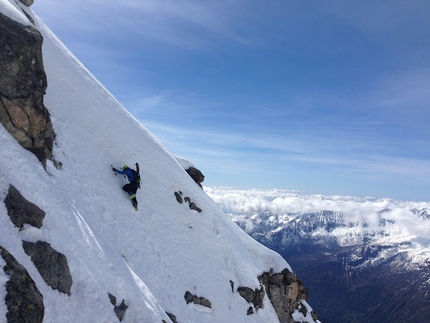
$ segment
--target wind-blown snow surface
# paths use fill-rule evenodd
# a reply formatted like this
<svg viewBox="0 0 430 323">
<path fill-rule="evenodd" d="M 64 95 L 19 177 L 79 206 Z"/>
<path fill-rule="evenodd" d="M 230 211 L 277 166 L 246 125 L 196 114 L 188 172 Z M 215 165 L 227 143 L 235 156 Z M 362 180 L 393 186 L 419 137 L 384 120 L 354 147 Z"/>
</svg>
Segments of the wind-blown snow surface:
<svg viewBox="0 0 430 323">
<path fill-rule="evenodd" d="M 10 184 L 14 185 L 24 197 L 45 211 L 46 215 L 41 230 L 27 225 L 21 232 L 10 221 L 4 203 L 0 203 L 0 242 L 29 272 L 43 295 L 45 310 L 44 322 L 118 322 L 107 294 L 114 294 L 120 302 L 123 298 L 128 306 L 123 322 L 171 322 L 164 311 L 174 314 L 180 323 L 191 322 L 279 322 L 268 298 L 264 298 L 264 308 L 253 315 L 245 315 L 249 305 L 238 293 L 232 293 L 229 281 L 233 281 L 236 287 L 261 288 L 257 276 L 273 268 L 276 273 L 290 266 L 282 257 L 258 243 L 241 230 L 191 179 L 180 164 L 91 74 L 64 46 L 31 10 L 21 6 L 34 19 L 36 27 L 44 37 L 43 54 L 48 83 L 45 104 L 50 112 L 56 136 L 54 158 L 63 165 L 59 171 L 48 161 L 46 172 L 35 156 L 21 147 L 4 128 L 0 127 L 1 152 L 0 157 L 0 190 L 5 194 Z M 71 296 L 63 295 L 46 285 L 22 247 L 22 240 L 35 242 L 41 240 L 50 243 L 54 249 L 66 255 L 73 279 Z M 110 166 L 134 165 L 135 161 L 140 163 L 143 188 L 138 191 L 139 211 L 135 211 L 121 187 L 127 181 L 121 176 L 115 176 Z M 0 0 L 0 11 L 18 21 L 27 21 L 17 3 L 6 0 Z M 206 298 L 212 302 L 212 309 L 186 303 L 184 297 L 186 291 Z M 174 191 L 181 191 L 203 210 L 200 214 L 175 200 Z M 9 278 L 0 269 L 0 299 L 4 299 L 6 292 L 4 284 Z M 0 301 L 0 322 L 5 322 L 6 306 Z M 295 318 L 300 320 L 300 314 L 296 312 Z M 5 262 L 0 258 L 0 267 Z M 307 322 L 315 322 L 307 317 Z"/>
</svg>

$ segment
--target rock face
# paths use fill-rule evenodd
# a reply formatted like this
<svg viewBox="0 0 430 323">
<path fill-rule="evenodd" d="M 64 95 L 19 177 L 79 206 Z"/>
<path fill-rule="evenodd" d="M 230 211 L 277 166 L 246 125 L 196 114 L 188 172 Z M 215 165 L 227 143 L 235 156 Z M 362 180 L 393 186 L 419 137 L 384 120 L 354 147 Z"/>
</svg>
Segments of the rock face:
<svg viewBox="0 0 430 323">
<path fill-rule="evenodd" d="M 24 222 L 38 228 L 42 227 L 44 216 L 45 218 L 45 212 L 39 208 L 39 207 L 25 199 L 17 189 L 12 185 L 10 184 L 8 194 L 5 199 L 4 202 L 11 220 L 17 228 L 23 228 Z"/>
<path fill-rule="evenodd" d="M 249 303 L 254 305 L 249 307 L 247 313 L 248 315 L 253 314 L 261 308 L 263 307 L 263 301 L 266 294 L 271 302 L 278 316 L 280 323 L 292 323 L 296 322 L 292 318 L 291 314 L 298 310 L 305 316 L 312 316 L 312 318 L 316 320 L 318 316 L 315 312 L 308 313 L 307 309 L 301 302 L 302 300 L 306 301 L 308 296 L 308 291 L 294 273 L 289 271 L 288 269 L 284 269 L 281 273 L 266 272 L 259 276 L 258 279 L 262 285 L 260 289 L 254 289 L 243 286 L 237 288 L 238 293 Z"/>
<path fill-rule="evenodd" d="M 264 273 L 258 277 L 260 281 L 265 287 L 266 292 L 278 316 L 281 323 L 289 323 L 294 322 L 291 317 L 291 314 L 297 309 L 301 308 L 301 311 L 305 310 L 304 306 L 300 306 L 300 300 L 307 300 L 308 294 L 308 290 L 297 277 L 294 273 L 290 272 L 288 269 L 284 269 L 281 273 L 272 273 L 274 272 Z M 305 315 L 308 313 L 302 313 Z"/>
<path fill-rule="evenodd" d="M 50 243 L 39 241 L 35 243 L 23 241 L 23 247 L 26 253 L 30 256 L 32 261 L 38 270 L 45 282 L 52 288 L 66 294 L 70 295 L 70 291 L 72 286 L 72 277 L 70 273 L 66 257 L 51 247 Z"/>
<path fill-rule="evenodd" d="M 32 26 L 25 26 L 18 23 L 0 13 L 0 122 L 5 128 L 18 142 L 24 148 L 34 153 L 45 167 L 46 159 L 52 159 L 52 151 L 55 135 L 48 111 L 43 102 L 43 96 L 47 87 L 47 81 L 42 58 L 42 45 L 43 39 L 39 31 Z M 32 1 L 23 1 L 25 5 L 30 5 Z"/>
<path fill-rule="evenodd" d="M 17 323 L 22 322 L 35 323 L 39 323 L 43 322 L 44 312 L 43 296 L 39 291 L 35 283 L 26 270 L 6 249 L 0 246 L 0 255 L 6 263 L 3 269 L 4 271 L 10 278 L 6 283 L 7 294 L 5 300 L 8 310 L 6 315 L 8 323 Z"/>
<path fill-rule="evenodd" d="M 257 312 L 257 310 L 263 307 L 263 302 L 265 294 L 265 292 L 263 288 L 257 289 L 254 290 L 248 287 L 239 287 L 237 290 L 240 295 L 249 303 L 253 303 L 254 307 L 250 307 L 247 312 L 248 315 L 254 313 L 254 308 Z"/>
</svg>

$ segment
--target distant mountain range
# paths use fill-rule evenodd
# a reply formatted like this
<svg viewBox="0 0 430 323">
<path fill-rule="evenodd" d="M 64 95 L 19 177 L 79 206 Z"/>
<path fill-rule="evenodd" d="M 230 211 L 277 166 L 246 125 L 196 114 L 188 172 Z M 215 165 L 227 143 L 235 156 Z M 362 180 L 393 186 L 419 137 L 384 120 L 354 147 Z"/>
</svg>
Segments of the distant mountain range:
<svg viewBox="0 0 430 323">
<path fill-rule="evenodd" d="M 406 210 L 383 208 L 372 214 L 360 214 L 360 210 L 345 212 L 325 210 L 313 212 L 278 214 L 270 212 L 242 212 L 229 205 L 229 214 L 239 226 L 258 241 L 282 255 L 290 264 L 294 271 L 309 289 L 309 300 L 320 315 L 323 322 L 338 323 L 401 323 L 430 322 L 430 241 L 425 234 L 430 226 L 429 208 L 417 208 Z"/>
</svg>

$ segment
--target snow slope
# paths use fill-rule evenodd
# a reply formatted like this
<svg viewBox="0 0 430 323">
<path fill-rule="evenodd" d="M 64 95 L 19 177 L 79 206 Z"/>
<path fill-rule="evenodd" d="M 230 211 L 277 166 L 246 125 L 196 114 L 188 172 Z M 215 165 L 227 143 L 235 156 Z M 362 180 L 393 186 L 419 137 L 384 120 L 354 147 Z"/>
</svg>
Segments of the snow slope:
<svg viewBox="0 0 430 323">
<path fill-rule="evenodd" d="M 20 232 L 10 221 L 4 203 L 0 203 L 0 242 L 29 272 L 43 295 L 45 307 L 45 322 L 118 322 L 107 294 L 114 294 L 120 302 L 123 298 L 128 306 L 123 322 L 171 322 L 164 311 L 174 314 L 179 322 L 223 322 L 279 322 L 266 295 L 263 308 L 253 315 L 245 315 L 249 305 L 238 293 L 231 292 L 230 279 L 237 286 L 261 288 L 257 276 L 273 268 L 276 273 L 290 266 L 282 257 L 258 243 L 241 230 L 204 192 L 188 175 L 175 157 L 122 106 L 64 46 L 31 9 L 8 0 L 0 0 L 0 12 L 20 22 L 27 21 L 22 9 L 34 18 L 36 27 L 44 36 L 43 55 L 48 84 L 44 105 L 49 109 L 56 136 L 53 158 L 64 165 L 59 170 L 49 161 L 46 172 L 35 156 L 21 147 L 4 128 L 0 127 L 1 152 L 0 157 L 0 187 L 3 201 L 10 183 L 14 185 L 26 199 L 38 205 L 46 214 L 42 229 L 27 226 Z M 35 242 L 41 240 L 50 243 L 54 249 L 66 255 L 73 279 L 71 297 L 60 293 L 47 286 L 22 247 L 22 240 Z M 115 176 L 111 169 L 111 164 L 118 168 L 125 164 L 133 166 L 136 161 L 141 165 L 142 189 L 138 191 L 139 211 L 135 211 L 121 187 L 127 181 L 121 176 Z M 212 309 L 184 302 L 185 291 L 207 298 L 212 304 Z M 201 213 L 191 210 L 187 204 L 176 202 L 174 191 L 181 191 L 202 209 Z M 0 269 L 0 299 L 4 299 L 6 292 L 4 284 L 9 278 Z M 0 301 L 0 322 L 5 322 L 6 306 Z M 297 312 L 294 319 L 303 320 Z M 0 268 L 6 263 L 0 258 Z"/>
</svg>

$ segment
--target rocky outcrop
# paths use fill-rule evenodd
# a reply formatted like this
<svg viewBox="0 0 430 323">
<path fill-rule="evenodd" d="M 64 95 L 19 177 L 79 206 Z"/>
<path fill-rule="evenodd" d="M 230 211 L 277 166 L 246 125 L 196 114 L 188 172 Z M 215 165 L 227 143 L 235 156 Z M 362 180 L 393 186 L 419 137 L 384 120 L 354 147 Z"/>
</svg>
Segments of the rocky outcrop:
<svg viewBox="0 0 430 323">
<path fill-rule="evenodd" d="M 253 314 L 258 310 L 263 307 L 263 302 L 265 295 L 269 298 L 276 313 L 277 313 L 280 323 L 295 323 L 291 315 L 298 309 L 305 317 L 309 315 L 316 320 L 318 316 L 315 312 L 308 313 L 307 307 L 300 302 L 303 300 L 307 300 L 308 292 L 307 288 L 302 283 L 295 274 L 287 269 L 285 269 L 280 273 L 266 272 L 259 276 L 258 279 L 260 281 L 261 285 L 260 289 L 256 288 L 254 289 L 244 286 L 237 287 L 237 292 L 249 303 L 253 305 L 248 308 L 247 313 L 248 315 Z M 230 281 L 231 286 L 235 285 Z"/>
<path fill-rule="evenodd" d="M 180 191 L 175 191 L 174 194 L 176 199 L 178 203 L 183 203 L 182 192 Z"/>
<path fill-rule="evenodd" d="M 176 316 L 168 312 L 165 312 L 166 314 L 172 322 L 173 323 L 178 323 L 177 320 Z M 165 323 L 166 321 L 164 320 L 161 322 Z"/>
<path fill-rule="evenodd" d="M 182 197 L 183 194 L 182 191 L 175 191 L 174 194 L 176 199 L 178 203 L 183 203 L 184 201 L 187 203 L 188 203 L 190 209 L 194 210 L 200 213 L 201 211 L 202 213 L 202 209 L 197 206 L 191 199 L 191 198 L 187 196 L 183 198 Z"/>
<path fill-rule="evenodd" d="M 52 288 L 66 294 L 70 295 L 71 286 L 73 282 L 65 255 L 53 249 L 49 243 L 41 241 L 34 243 L 23 241 L 23 247 L 25 251 L 30 257 L 35 266 L 46 283 Z"/>
<path fill-rule="evenodd" d="M 39 207 L 25 199 L 17 189 L 12 185 L 10 185 L 8 193 L 4 201 L 9 216 L 16 227 L 21 228 L 26 223 L 38 228 L 42 227 L 44 216 L 45 218 L 45 212 L 39 208 Z"/>
<path fill-rule="evenodd" d="M 263 302 L 265 294 L 263 287 L 259 289 L 252 289 L 248 287 L 238 287 L 237 291 L 248 303 L 252 303 L 253 307 L 248 308 L 247 315 L 253 314 L 255 308 L 255 311 L 263 307 Z"/>
<path fill-rule="evenodd" d="M 307 309 L 299 303 L 302 300 L 307 300 L 308 294 L 308 290 L 302 283 L 295 274 L 287 269 L 285 269 L 280 273 L 266 272 L 258 277 L 259 281 L 264 285 L 267 294 L 278 316 L 281 323 L 290 323 L 294 322 L 291 317 L 291 315 L 296 309 L 300 309 L 302 312 Z M 306 316 L 307 313 L 302 313 Z"/>
<path fill-rule="evenodd" d="M 41 241 L 34 243 L 23 240 L 23 247 L 25 251 L 30 257 L 35 266 L 46 283 L 52 288 L 66 294 L 70 295 L 71 286 L 73 282 L 65 255 L 53 249 L 49 243 Z M 46 213 L 37 206 L 25 199 L 17 189 L 12 185 L 10 185 L 8 194 L 4 201 L 8 214 L 15 225 L 20 228 L 26 223 L 38 228 L 42 227 L 42 223 Z"/>
<path fill-rule="evenodd" d="M 117 306 L 117 300 L 115 296 L 109 293 L 108 294 L 108 295 L 112 305 L 114 306 L 114 311 L 120 322 L 123 318 L 127 309 L 128 309 L 128 307 L 123 299 L 119 306 L 118 304 Z"/>
<path fill-rule="evenodd" d="M 25 268 L 4 248 L 0 245 L 0 254 L 6 264 L 3 268 L 4 272 L 10 277 L 6 284 L 6 290 L 7 292 L 5 300 L 8 311 L 6 315 L 7 321 L 9 323 L 27 322 L 30 323 L 39 323 L 43 322 L 44 312 L 43 296 L 38 289 L 35 283 Z"/>
<path fill-rule="evenodd" d="M 24 148 L 34 153 L 45 167 L 46 160 L 52 158 L 52 151 L 55 135 L 48 110 L 44 105 L 43 99 L 47 86 L 47 81 L 42 58 L 42 45 L 43 39 L 39 31 L 32 26 L 25 26 L 0 13 L 0 122 L 4 127 L 18 142 Z M 21 1 L 26 5 L 31 5 L 32 1 Z"/>
<path fill-rule="evenodd" d="M 207 299 L 203 297 L 200 297 L 187 291 L 185 292 L 184 298 L 187 304 L 192 303 L 199 305 L 201 305 L 208 308 L 212 308 L 212 306 L 211 302 Z"/>
<path fill-rule="evenodd" d="M 203 188 L 201 184 L 204 180 L 205 177 L 200 170 L 194 167 L 189 167 L 186 171 L 195 182 L 202 188 Z"/>
</svg>

